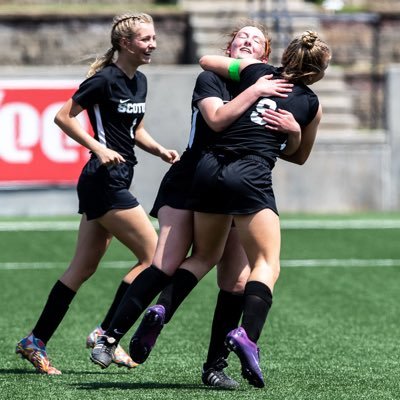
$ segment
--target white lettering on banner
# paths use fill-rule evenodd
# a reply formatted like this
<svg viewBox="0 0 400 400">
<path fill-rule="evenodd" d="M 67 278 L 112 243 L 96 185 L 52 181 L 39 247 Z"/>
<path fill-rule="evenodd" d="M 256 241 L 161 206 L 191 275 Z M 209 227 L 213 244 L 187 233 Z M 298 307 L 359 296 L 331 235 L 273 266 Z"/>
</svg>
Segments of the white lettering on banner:
<svg viewBox="0 0 400 400">
<path fill-rule="evenodd" d="M 39 117 L 38 112 L 30 105 L 23 103 L 12 103 L 4 105 L 0 109 L 0 155 L 6 162 L 15 163 L 27 163 L 31 162 L 33 155 L 30 149 L 38 143 L 39 137 L 38 121 Z"/>
<path fill-rule="evenodd" d="M 61 107 L 63 103 L 54 103 L 49 105 L 41 114 L 32 106 L 26 103 L 18 102 L 6 104 L 0 107 L 0 158 L 9 163 L 22 164 L 29 164 L 32 160 L 34 155 L 33 148 L 39 145 L 44 155 L 53 162 L 60 163 L 73 163 L 78 161 L 80 156 L 79 149 L 80 145 L 64 134 L 54 123 L 54 117 L 56 113 Z M 78 117 L 83 129 L 87 130 L 88 126 L 86 117 L 81 113 Z"/>
</svg>

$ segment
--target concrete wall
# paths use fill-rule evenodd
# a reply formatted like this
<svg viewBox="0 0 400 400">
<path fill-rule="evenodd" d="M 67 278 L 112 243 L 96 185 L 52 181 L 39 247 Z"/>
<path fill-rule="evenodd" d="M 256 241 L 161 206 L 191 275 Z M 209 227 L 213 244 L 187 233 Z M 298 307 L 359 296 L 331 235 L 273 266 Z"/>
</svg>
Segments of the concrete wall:
<svg viewBox="0 0 400 400">
<path fill-rule="evenodd" d="M 281 212 L 338 212 L 400 210 L 400 162 L 397 156 L 400 152 L 400 93 L 400 65 L 393 65 L 388 69 L 387 92 L 387 112 L 388 130 L 384 132 L 368 132 L 342 133 L 334 138 L 320 130 L 312 155 L 304 166 L 293 165 L 279 160 L 274 171 L 274 186 L 278 207 Z M 149 78 L 149 93 L 145 123 L 150 133 L 165 146 L 183 151 L 186 146 L 190 124 L 190 99 L 196 76 L 200 68 L 196 66 L 165 67 L 149 66 L 142 69 Z M 74 187 L 48 190 L 14 190 L 0 191 L 0 215 L 22 215 L 65 214 L 76 213 L 77 201 Z M 139 165 L 135 169 L 135 182 L 132 189 L 147 211 L 151 208 L 160 181 L 169 165 L 138 150 Z M 44 73 L 49 76 L 78 74 L 77 70 L 69 74 L 64 70 L 48 70 Z M 35 69 L 28 72 L 19 72 L 20 77 L 35 75 Z M 15 78 L 17 71 L 0 71 L 2 78 L 12 73 Z"/>
<path fill-rule="evenodd" d="M 89 13 L 80 15 L 0 15 L 0 41 L 2 45 L 2 56 L 0 60 L 0 66 L 17 66 L 84 65 L 89 65 L 97 56 L 101 56 L 110 46 L 110 34 L 112 22 L 114 15 L 93 15 Z M 170 13 L 154 13 L 153 17 L 156 28 L 157 38 L 157 49 L 153 55 L 152 60 L 153 64 L 186 64 L 193 60 L 190 37 L 190 28 L 187 14 L 182 12 Z"/>
<path fill-rule="evenodd" d="M 365 22 L 365 17 L 354 15 L 359 21 L 345 19 L 316 21 L 314 15 L 307 16 L 301 14 L 293 17 L 293 25 L 298 33 L 299 23 L 302 31 L 307 27 L 321 31 L 323 37 L 332 48 L 333 56 L 332 63 L 344 67 L 346 82 L 352 90 L 355 101 L 354 112 L 363 128 L 382 127 L 382 122 L 378 117 L 382 102 L 381 88 L 383 84 L 382 71 L 388 64 L 400 62 L 400 43 L 398 36 L 400 25 L 400 13 L 380 15 L 379 26 L 379 36 L 375 35 L 375 25 Z M 110 44 L 109 34 L 113 15 L 99 14 L 72 15 L 67 13 L 63 14 L 0 15 L 0 41 L 2 45 L 2 55 L 0 59 L 0 66 L 39 66 L 88 65 L 97 56 L 103 54 Z M 189 12 L 181 11 L 155 11 L 151 13 L 155 21 L 158 47 L 152 58 L 153 65 L 172 65 L 197 63 L 194 26 L 190 22 L 193 18 Z M 230 32 L 234 17 L 228 13 L 217 25 L 218 31 L 202 27 L 199 34 L 219 43 L 218 51 L 227 38 L 226 34 Z M 273 32 L 275 28 L 272 22 L 265 21 L 270 30 L 273 44 L 272 63 L 280 63 L 279 37 L 274 37 Z M 14 0 L 14 3 L 22 2 L 37 3 L 39 0 Z M 215 39 L 211 39 L 213 30 L 217 35 Z M 376 63 L 373 72 L 371 63 Z M 223 27 L 228 19 L 228 26 Z"/>
</svg>

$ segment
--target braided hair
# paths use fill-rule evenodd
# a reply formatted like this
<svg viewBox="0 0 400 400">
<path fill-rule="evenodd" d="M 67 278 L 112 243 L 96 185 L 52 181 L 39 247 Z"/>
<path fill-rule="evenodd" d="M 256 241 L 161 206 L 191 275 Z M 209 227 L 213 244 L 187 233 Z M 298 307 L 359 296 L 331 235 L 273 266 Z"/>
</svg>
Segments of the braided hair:
<svg viewBox="0 0 400 400">
<path fill-rule="evenodd" d="M 282 77 L 292 82 L 301 82 L 305 84 L 312 82 L 314 76 L 326 69 L 327 61 L 331 55 L 331 51 L 325 42 L 321 40 L 316 32 L 315 32 L 309 30 L 304 32 L 300 35 L 293 39 L 284 52 L 282 56 L 281 62 L 283 69 Z"/>
<path fill-rule="evenodd" d="M 87 77 L 91 76 L 113 62 L 114 56 L 116 51 L 120 51 L 120 42 L 122 38 L 130 39 L 135 33 L 140 23 L 153 23 L 153 20 L 151 16 L 145 13 L 130 13 L 128 14 L 124 14 L 114 17 L 111 30 L 111 46 L 101 57 L 97 58 L 90 66 Z"/>
</svg>

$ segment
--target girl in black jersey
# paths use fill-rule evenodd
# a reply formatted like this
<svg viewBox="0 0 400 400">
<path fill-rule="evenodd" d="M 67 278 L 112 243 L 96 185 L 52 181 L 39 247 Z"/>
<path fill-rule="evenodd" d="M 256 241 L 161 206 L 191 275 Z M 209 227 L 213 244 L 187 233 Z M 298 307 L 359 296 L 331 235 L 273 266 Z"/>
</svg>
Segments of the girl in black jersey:
<svg viewBox="0 0 400 400">
<path fill-rule="evenodd" d="M 251 98 L 245 103 L 238 97 L 232 100 L 238 94 L 238 84 L 206 70 L 198 76 L 192 98 L 192 124 L 188 146 L 178 162 L 171 167 L 162 180 L 151 214 L 158 218 L 160 227 L 159 238 L 153 264 L 167 275 L 174 275 L 157 300 L 156 305 L 147 310 L 141 324 L 133 336 L 130 347 L 131 355 L 136 362 L 143 363 L 148 357 L 157 337 L 153 332 L 160 332 L 162 325 L 169 322 L 177 309 L 198 282 L 197 276 L 184 269 L 177 269 L 187 255 L 193 240 L 193 212 L 188 206 L 187 201 L 192 183 L 194 172 L 201 154 L 213 141 L 218 134 L 240 116 L 250 104 Z M 226 359 L 228 354 L 224 345 L 224 340 L 227 333 L 238 325 L 241 316 L 243 291 L 249 272 L 248 261 L 241 245 L 235 228 L 231 228 L 224 253 L 217 266 L 218 285 L 220 289 L 213 320 L 210 344 L 206 361 L 203 366 L 202 377 L 203 383 L 210 386 L 229 388 L 237 387 L 238 383 L 224 373 L 224 369 L 227 365 Z M 266 61 L 270 52 L 269 43 L 264 28 L 258 24 L 247 21 L 244 26 L 239 26 L 232 34 L 232 38 L 227 48 L 227 53 L 233 58 L 253 58 Z M 280 80 L 270 81 L 265 77 L 257 84 L 266 86 L 279 83 L 275 90 L 279 96 L 285 97 L 292 85 Z M 226 116 L 217 115 L 216 109 L 224 104 L 218 112 L 224 111 Z M 292 125 L 294 130 L 301 130 L 294 119 Z M 267 90 L 265 95 L 274 95 L 273 91 Z M 152 322 L 158 318 L 158 325 Z M 249 94 L 242 92 L 241 97 Z M 165 313 L 161 318 L 160 313 Z"/>
<path fill-rule="evenodd" d="M 198 77 L 193 97 L 192 129 L 188 147 L 177 164 L 173 165 L 164 178 L 151 215 L 159 218 L 160 231 L 158 244 L 152 267 L 143 272 L 135 279 L 111 324 L 110 329 L 106 331 L 106 337 L 120 340 L 133 324 L 150 302 L 169 281 L 169 277 L 173 274 L 186 256 L 192 241 L 193 213 L 185 204 L 196 165 L 201 153 L 216 134 L 215 132 L 228 126 L 236 119 L 261 95 L 285 96 L 292 85 L 280 80 L 270 81 L 263 76 L 255 85 L 232 100 L 235 86 L 229 82 L 210 72 L 204 72 Z M 224 285 L 221 297 L 234 312 L 232 327 L 236 327 L 241 314 L 240 295 L 241 286 L 236 277 L 242 278 L 246 273 L 247 260 L 234 233 L 232 233 L 230 245 L 224 260 L 237 268 L 234 274 L 230 271 L 230 276 L 219 274 L 226 279 L 220 279 Z M 229 49 L 233 57 L 248 57 L 262 59 L 267 58 L 269 51 L 269 43 L 257 26 L 245 26 L 234 33 Z M 108 354 L 106 338 L 99 340 L 99 345 L 92 353 L 92 360 L 103 367 L 107 367 L 111 359 Z M 197 282 L 196 276 L 182 272 L 173 277 L 174 283 L 179 285 L 186 291 L 180 301 L 187 295 Z M 210 360 L 219 365 L 210 365 L 217 374 L 222 374 L 221 359 L 225 353 L 225 349 L 212 350 L 215 359 Z M 131 349 L 135 354 L 136 362 L 144 362 L 153 344 L 147 343 L 147 351 L 145 355 L 137 353 L 136 341 L 132 340 Z M 223 383 L 220 378 L 219 383 L 237 384 L 227 378 Z M 166 315 L 166 322 L 172 316 L 173 311 Z M 228 331 L 224 328 L 222 341 Z M 177 307 L 179 302 L 176 302 L 173 308 Z M 210 384 L 208 378 L 204 383 Z M 215 110 L 221 106 L 217 114 Z M 164 293 L 164 297 L 168 297 L 168 293 Z M 232 303 L 238 303 L 238 308 Z"/>
<path fill-rule="evenodd" d="M 249 261 L 251 272 L 245 287 L 242 325 L 228 333 L 226 340 L 228 348 L 237 354 L 242 364 L 242 374 L 253 386 L 264 387 L 264 380 L 259 364 L 259 351 L 257 344 L 269 310 L 272 304 L 272 290 L 279 275 L 280 237 L 279 219 L 272 188 L 271 171 L 278 156 L 293 157 L 300 163 L 305 161 L 311 150 L 322 114 L 321 107 L 316 96 L 307 86 L 321 79 L 330 61 L 330 51 L 326 44 L 313 32 L 308 31 L 291 42 L 282 57 L 282 69 L 276 71 L 270 66 L 260 63 L 250 66 L 255 60 L 231 60 L 225 57 L 211 56 L 202 59 L 200 64 L 217 72 L 233 76 L 240 74 L 242 90 L 264 74 L 276 74 L 296 84 L 287 98 L 260 98 L 234 123 L 219 135 L 208 152 L 204 154 L 198 164 L 194 178 L 191 203 L 195 213 L 193 254 L 180 266 L 200 278 L 221 258 L 233 220 Z M 286 132 L 280 135 L 269 125 L 277 118 L 288 115 L 286 110 L 291 111 L 302 128 L 302 132 Z M 273 109 L 265 119 L 263 113 L 266 108 Z M 307 137 L 305 145 L 301 145 L 302 136 Z"/>
<path fill-rule="evenodd" d="M 146 77 L 136 69 L 140 66 L 150 62 L 152 53 L 156 48 L 155 32 L 152 18 L 146 14 L 125 14 L 114 18 L 111 33 L 111 47 L 104 56 L 92 64 L 88 77 L 56 115 L 55 122 L 67 135 L 90 150 L 91 158 L 83 169 L 78 182 L 79 211 L 82 215 L 75 253 L 70 265 L 53 287 L 39 319 L 30 334 L 17 343 L 16 352 L 32 363 L 38 372 L 46 374 L 61 374 L 59 370 L 50 364 L 45 347 L 65 315 L 73 298 L 80 287 L 96 270 L 101 259 L 114 236 L 131 250 L 139 261 L 126 276 L 117 293 L 115 301 L 117 305 L 126 288 L 136 275 L 150 265 L 156 247 L 157 235 L 144 210 L 129 190 L 133 177 L 133 171 L 136 161 L 134 145 L 173 164 L 179 157 L 176 151 L 166 149 L 154 140 L 145 129 L 143 119 L 145 111 L 147 88 Z M 76 117 L 83 109 L 87 110 L 94 133 L 94 138 L 83 130 Z M 136 365 L 122 349 L 118 348 L 113 361 L 131 368 Z M 114 311 L 112 306 L 105 321 L 111 317 Z"/>
</svg>

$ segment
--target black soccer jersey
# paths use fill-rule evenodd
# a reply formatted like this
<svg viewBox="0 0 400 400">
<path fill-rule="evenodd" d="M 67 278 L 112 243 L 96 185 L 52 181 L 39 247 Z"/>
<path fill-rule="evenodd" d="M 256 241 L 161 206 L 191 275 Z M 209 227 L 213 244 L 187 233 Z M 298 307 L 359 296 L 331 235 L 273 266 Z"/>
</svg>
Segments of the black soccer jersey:
<svg viewBox="0 0 400 400">
<path fill-rule="evenodd" d="M 91 77 L 85 80 L 73 96 L 73 100 L 88 112 L 89 118 L 94 131 L 95 139 L 107 147 L 116 151 L 124 157 L 128 162 L 135 163 L 136 161 L 134 150 L 135 142 L 135 132 L 136 128 L 143 118 L 145 111 L 145 104 L 147 92 L 147 80 L 144 74 L 137 70 L 132 80 L 114 64 L 110 64 Z"/>
<path fill-rule="evenodd" d="M 192 124 L 190 134 L 189 142 L 179 161 L 172 165 L 163 178 L 152 209 L 149 214 L 156 218 L 160 208 L 166 205 L 178 209 L 188 209 L 187 204 L 187 200 L 193 180 L 193 176 L 195 172 L 197 165 L 203 151 L 206 150 L 219 134 L 211 130 L 202 116 L 197 106 L 197 102 L 203 99 L 211 97 L 221 98 L 225 103 L 232 99 L 238 88 L 238 84 L 229 80 L 225 80 L 212 72 L 208 71 L 203 71 L 197 78 L 192 98 Z"/>
<path fill-rule="evenodd" d="M 318 97 L 306 85 L 296 84 L 287 98 L 273 97 L 264 97 L 259 99 L 239 118 L 228 128 L 223 132 L 218 135 L 218 142 L 214 145 L 219 150 L 236 152 L 238 155 L 253 154 L 261 156 L 269 160 L 274 163 L 285 145 L 287 138 L 287 134 L 278 133 L 265 128 L 265 123 L 260 116 L 266 108 L 287 110 L 292 113 L 294 117 L 301 127 L 304 127 L 310 123 L 316 115 L 319 105 Z M 261 77 L 271 73 L 278 78 L 280 75 L 280 69 L 267 64 L 257 63 L 247 67 L 241 72 L 239 90 L 242 91 L 252 85 Z"/>
<path fill-rule="evenodd" d="M 230 101 L 238 92 L 238 84 L 230 80 L 226 80 L 210 71 L 203 71 L 197 78 L 192 98 L 192 115 L 191 128 L 188 146 L 188 148 L 196 152 L 201 152 L 211 144 L 219 134 L 213 131 L 207 124 L 201 114 L 197 106 L 197 102 L 205 98 L 214 97 L 221 98 L 225 104 Z"/>
</svg>

